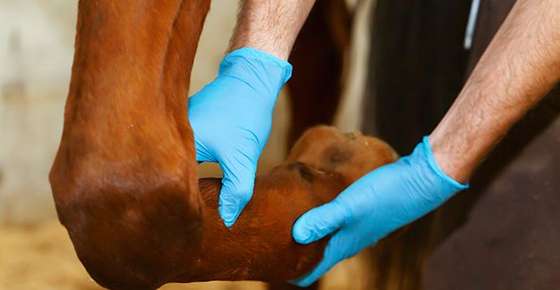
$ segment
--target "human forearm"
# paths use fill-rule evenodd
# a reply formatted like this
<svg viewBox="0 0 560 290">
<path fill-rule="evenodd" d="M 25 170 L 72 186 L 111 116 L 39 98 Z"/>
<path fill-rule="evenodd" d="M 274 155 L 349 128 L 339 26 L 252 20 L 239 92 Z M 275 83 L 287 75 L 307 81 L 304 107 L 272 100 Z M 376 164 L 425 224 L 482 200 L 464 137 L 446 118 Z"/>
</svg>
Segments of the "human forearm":
<svg viewBox="0 0 560 290">
<path fill-rule="evenodd" d="M 243 0 L 237 26 L 231 42 L 230 50 L 221 62 L 219 71 L 215 79 L 189 99 L 188 112 L 190 123 L 194 133 L 195 141 L 196 157 L 199 162 L 218 162 L 224 174 L 218 205 L 218 209 L 225 226 L 232 227 L 252 197 L 258 160 L 270 134 L 272 123 L 272 115 L 279 92 L 291 76 L 292 67 L 286 60 L 289 55 L 297 35 L 315 0 Z"/>
<path fill-rule="evenodd" d="M 560 26 L 560 2 L 553 0 L 519 0 L 481 59 L 455 103 L 431 135 L 430 139 L 436 159 L 445 172 L 460 181 L 467 181 L 474 169 L 493 147 L 522 116 L 545 95 L 560 78 Z"/>
<path fill-rule="evenodd" d="M 241 5 L 241 9 L 238 18 L 238 22 L 231 41 L 230 50 L 234 50 L 243 47 L 252 47 L 267 52 L 285 60 L 287 59 L 297 36 L 315 1 L 316 0 L 285 0 L 281 1 L 269 0 L 244 0 Z"/>
</svg>

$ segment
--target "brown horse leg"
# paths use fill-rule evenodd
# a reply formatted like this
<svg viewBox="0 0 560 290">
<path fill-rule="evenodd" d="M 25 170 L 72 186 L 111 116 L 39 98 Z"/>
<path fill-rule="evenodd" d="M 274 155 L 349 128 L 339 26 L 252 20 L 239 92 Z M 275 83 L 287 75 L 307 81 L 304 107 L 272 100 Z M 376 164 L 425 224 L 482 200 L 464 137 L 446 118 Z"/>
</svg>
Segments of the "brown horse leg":
<svg viewBox="0 0 560 290">
<path fill-rule="evenodd" d="M 200 33 L 210 4 L 210 0 L 172 0 L 163 2 L 155 0 L 83 0 L 79 2 L 77 32 L 71 82 L 66 107 L 63 133 L 59 149 L 50 173 L 50 180 L 59 220 L 67 229 L 78 256 L 90 274 L 98 282 L 109 289 L 154 289 L 166 281 L 183 273 L 176 263 L 178 251 L 198 252 L 191 246 L 201 239 L 200 231 L 203 201 L 199 193 L 191 127 L 186 121 L 186 104 L 187 86 Z"/>
<path fill-rule="evenodd" d="M 292 123 L 288 136 L 288 147 L 292 145 L 299 136 L 308 128 L 316 125 L 332 123 L 342 94 L 342 84 L 344 61 L 344 56 L 349 46 L 352 18 L 344 0 L 318 0 L 314 6 L 295 43 L 294 48 L 289 60 L 294 66 L 293 76 L 287 86 L 289 91 Z"/>
<path fill-rule="evenodd" d="M 70 92 L 67 100 L 63 136 L 50 176 L 51 185 L 59 219 L 68 231 L 77 254 L 92 278 L 105 287 L 116 290 L 137 290 L 154 289 L 168 282 L 188 282 L 218 280 L 241 280 L 284 281 L 297 278 L 311 270 L 322 257 L 326 239 L 306 246 L 295 244 L 291 234 L 292 224 L 306 211 L 330 200 L 356 179 L 375 168 L 395 160 L 397 154 L 386 144 L 376 139 L 360 136 L 343 134 L 332 128 L 322 127 L 310 131 L 294 146 L 287 161 L 256 180 L 254 196 L 233 228 L 226 229 L 217 212 L 217 199 L 221 183 L 219 179 L 198 180 L 192 131 L 188 122 L 186 106 L 186 88 L 204 18 L 209 7 L 209 0 L 139 1 L 82 0 L 79 4 L 78 26 Z"/>
</svg>

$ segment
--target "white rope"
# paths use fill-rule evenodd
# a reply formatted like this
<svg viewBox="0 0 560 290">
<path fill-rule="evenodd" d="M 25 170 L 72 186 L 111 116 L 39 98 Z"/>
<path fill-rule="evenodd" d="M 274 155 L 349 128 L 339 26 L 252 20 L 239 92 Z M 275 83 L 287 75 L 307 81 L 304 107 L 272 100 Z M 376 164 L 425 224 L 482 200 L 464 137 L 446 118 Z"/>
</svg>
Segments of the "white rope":
<svg viewBox="0 0 560 290">
<path fill-rule="evenodd" d="M 465 33 L 464 44 L 464 48 L 467 50 L 471 49 L 472 46 L 474 33 L 476 28 L 476 24 L 479 12 L 480 6 L 480 0 L 473 0 L 470 11 L 469 15 L 469 19 L 467 25 Z"/>
</svg>

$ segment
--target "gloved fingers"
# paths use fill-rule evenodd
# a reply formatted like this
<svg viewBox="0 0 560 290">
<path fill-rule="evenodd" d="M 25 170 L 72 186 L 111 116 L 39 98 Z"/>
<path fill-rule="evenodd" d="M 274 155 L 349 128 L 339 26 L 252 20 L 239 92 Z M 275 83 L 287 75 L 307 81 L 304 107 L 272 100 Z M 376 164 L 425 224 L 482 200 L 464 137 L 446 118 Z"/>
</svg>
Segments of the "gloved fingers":
<svg viewBox="0 0 560 290">
<path fill-rule="evenodd" d="M 334 232 L 345 224 L 349 215 L 349 211 L 338 198 L 337 199 L 309 211 L 300 217 L 293 226 L 292 234 L 295 241 L 301 244 L 308 244 L 317 241 Z"/>
<path fill-rule="evenodd" d="M 292 284 L 296 285 L 300 287 L 308 287 L 319 279 L 329 271 L 333 267 L 339 262 L 345 258 L 341 255 L 344 244 L 346 242 L 344 238 L 345 233 L 339 232 L 334 235 L 328 243 L 325 249 L 324 256 L 320 263 L 309 273 L 302 277 L 295 280 L 289 281 Z"/>
<path fill-rule="evenodd" d="M 239 151 L 235 156 L 230 156 L 220 162 L 220 166 L 223 172 L 222 186 L 219 198 L 219 213 L 225 224 L 228 228 L 232 227 L 238 218 L 244 208 L 251 199 L 253 192 L 256 173 L 256 161 Z"/>
</svg>

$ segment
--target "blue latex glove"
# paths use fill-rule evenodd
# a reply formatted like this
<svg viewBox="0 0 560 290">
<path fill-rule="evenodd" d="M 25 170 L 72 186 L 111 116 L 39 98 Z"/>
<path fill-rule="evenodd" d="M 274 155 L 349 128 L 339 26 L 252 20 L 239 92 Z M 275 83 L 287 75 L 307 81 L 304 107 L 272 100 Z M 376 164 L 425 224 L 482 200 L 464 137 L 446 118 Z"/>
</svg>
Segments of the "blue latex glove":
<svg viewBox="0 0 560 290">
<path fill-rule="evenodd" d="M 323 259 L 315 269 L 304 277 L 291 282 L 299 286 L 308 286 L 318 279 L 340 261 L 353 256 L 366 247 L 372 245 L 385 236 L 405 225 L 425 215 L 442 204 L 456 192 L 469 187 L 459 183 L 448 176 L 439 168 L 432 153 L 428 138 L 426 136 L 422 142 L 417 146 L 411 155 L 402 158 L 396 162 L 382 167 L 361 178 L 345 190 L 335 199 L 331 202 L 311 210 L 298 219 L 293 228 L 293 237 L 298 243 L 307 244 L 318 240 L 328 235 L 332 235 L 326 247 Z"/>
<path fill-rule="evenodd" d="M 226 226 L 230 227 L 235 223 L 241 212 L 252 196 L 258 159 L 268 139 L 271 128 L 273 110 L 278 94 L 291 75 L 291 64 L 264 52 L 250 48 L 241 48 L 226 55 L 221 64 L 218 77 L 189 99 L 189 120 L 194 132 L 196 157 L 199 162 L 218 162 L 223 172 L 222 187 L 219 198 L 219 213 Z"/>
</svg>

